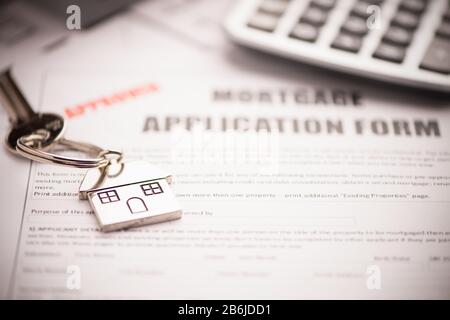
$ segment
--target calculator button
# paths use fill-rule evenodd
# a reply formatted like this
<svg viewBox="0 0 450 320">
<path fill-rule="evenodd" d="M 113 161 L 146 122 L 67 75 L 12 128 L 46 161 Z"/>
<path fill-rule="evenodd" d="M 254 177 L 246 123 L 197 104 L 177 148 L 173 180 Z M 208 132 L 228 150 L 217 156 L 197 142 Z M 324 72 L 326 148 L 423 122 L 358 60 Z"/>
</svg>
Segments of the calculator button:
<svg viewBox="0 0 450 320">
<path fill-rule="evenodd" d="M 415 29 L 419 23 L 419 16 L 413 14 L 406 11 L 400 10 L 402 11 L 397 12 L 393 20 L 393 24 L 402 27 L 409 29 Z"/>
<path fill-rule="evenodd" d="M 289 2 L 285 0 L 264 0 L 261 4 L 259 8 L 260 10 L 264 12 L 269 13 L 276 15 L 282 15 L 287 8 L 289 4 Z"/>
<path fill-rule="evenodd" d="M 313 0 L 311 3 L 323 9 L 328 10 L 332 9 L 335 5 L 336 4 L 336 0 Z"/>
<path fill-rule="evenodd" d="M 444 20 L 439 27 L 436 33 L 438 36 L 446 38 L 450 40 L 450 21 L 446 21 Z"/>
<path fill-rule="evenodd" d="M 403 28 L 401 28 L 397 26 L 391 26 L 387 31 L 385 35 L 384 36 L 383 41 L 389 42 L 393 44 L 404 46 L 408 46 L 412 40 L 412 36 L 413 34 L 409 31 Z"/>
<path fill-rule="evenodd" d="M 319 34 L 319 32 L 318 28 L 312 25 L 300 22 L 296 25 L 291 33 L 291 37 L 302 40 L 312 42 L 316 41 L 317 38 Z"/>
<path fill-rule="evenodd" d="M 349 16 L 346 20 L 342 27 L 343 30 L 349 33 L 364 36 L 368 31 L 367 25 L 365 20 L 359 17 L 353 16 Z"/>
<path fill-rule="evenodd" d="M 425 9 L 426 5 L 426 1 L 422 0 L 403 0 L 401 3 L 400 8 L 414 13 L 417 14 L 421 14 Z"/>
<path fill-rule="evenodd" d="M 16 43 L 28 37 L 32 33 L 33 29 L 33 25 L 27 23 L 27 21 L 6 16 L 2 18 L 0 15 L 0 44 L 6 44 L 8 45 Z"/>
<path fill-rule="evenodd" d="M 400 63 L 402 62 L 405 56 L 405 48 L 393 45 L 383 42 L 378 46 L 373 56 L 376 58 L 389 61 L 391 62 Z"/>
<path fill-rule="evenodd" d="M 370 14 L 367 9 L 368 7 L 372 5 L 372 4 L 365 1 L 360 1 L 356 3 L 351 12 L 353 14 L 363 18 L 366 19 L 370 16 Z"/>
<path fill-rule="evenodd" d="M 423 69 L 440 73 L 446 74 L 450 74 L 450 41 L 440 38 L 436 37 L 430 45 L 420 66 Z"/>
<path fill-rule="evenodd" d="M 332 47 L 338 49 L 351 52 L 357 53 L 360 49 L 362 45 L 362 40 L 360 37 L 345 33 L 340 33 L 336 38 L 332 44 Z"/>
<path fill-rule="evenodd" d="M 248 23 L 248 26 L 254 28 L 265 31 L 271 32 L 276 28 L 278 21 L 278 17 L 275 16 L 270 14 L 259 12 L 258 13 L 254 15 Z"/>
<path fill-rule="evenodd" d="M 318 8 L 314 7 L 309 7 L 305 12 L 301 18 L 301 22 L 305 22 L 318 26 L 322 26 L 325 22 L 327 18 L 327 13 L 324 11 Z"/>
<path fill-rule="evenodd" d="M 449 3 L 446 13 L 444 15 L 444 20 L 450 21 L 450 3 Z"/>
<path fill-rule="evenodd" d="M 383 3 L 385 1 L 383 0 L 364 0 L 364 1 L 369 3 L 373 5 L 379 5 Z"/>
</svg>

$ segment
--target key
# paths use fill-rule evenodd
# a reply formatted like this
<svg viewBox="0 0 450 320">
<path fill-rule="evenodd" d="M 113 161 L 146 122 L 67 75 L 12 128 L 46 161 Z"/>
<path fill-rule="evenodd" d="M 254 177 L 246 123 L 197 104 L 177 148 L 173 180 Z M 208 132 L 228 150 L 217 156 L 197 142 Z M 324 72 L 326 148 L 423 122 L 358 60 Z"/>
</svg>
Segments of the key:
<svg viewBox="0 0 450 320">
<path fill-rule="evenodd" d="M 324 11 L 316 7 L 309 7 L 304 13 L 301 19 L 301 22 L 305 22 L 319 27 L 325 24 L 325 23 L 327 19 L 327 13 Z"/>
<path fill-rule="evenodd" d="M 390 26 L 383 38 L 383 41 L 388 42 L 395 45 L 405 46 L 409 45 L 412 39 L 413 34 L 409 30 L 396 26 Z"/>
<path fill-rule="evenodd" d="M 446 21 L 444 20 L 440 25 L 436 33 L 439 37 L 448 38 L 446 39 L 450 40 L 450 21 Z"/>
<path fill-rule="evenodd" d="M 388 44 L 389 43 L 382 42 L 378 47 L 373 55 L 376 58 L 389 61 L 391 62 L 400 63 L 402 62 L 405 56 L 406 52 L 405 48 Z"/>
<path fill-rule="evenodd" d="M 364 19 L 367 19 L 370 15 L 370 13 L 368 11 L 368 7 L 372 5 L 372 4 L 366 1 L 358 1 L 354 6 L 351 12 L 352 14 L 360 17 Z"/>
<path fill-rule="evenodd" d="M 448 7 L 445 13 L 444 14 L 443 19 L 444 17 L 444 20 L 450 21 L 450 2 L 448 6 Z"/>
<path fill-rule="evenodd" d="M 421 14 L 425 9 L 427 4 L 426 1 L 422 0 L 403 0 L 400 6 L 400 8 L 413 13 L 417 14 Z"/>
<path fill-rule="evenodd" d="M 35 113 L 17 86 L 13 78 L 9 69 L 0 74 L 0 102 L 8 114 L 12 126 L 11 130 L 7 136 L 6 143 L 7 149 L 16 154 L 17 139 L 30 134 L 39 130 L 45 130 L 47 137 L 39 147 L 44 150 L 63 135 L 65 126 L 63 117 L 59 115 L 51 113 Z"/>
<path fill-rule="evenodd" d="M 8 114 L 13 127 L 7 139 L 7 148 L 29 159 L 47 163 L 57 164 L 80 168 L 92 168 L 86 173 L 79 190 L 80 199 L 89 201 L 97 217 L 101 231 L 107 232 L 132 227 L 178 219 L 182 217 L 182 211 L 170 186 L 173 178 L 149 163 L 140 161 L 122 162 L 123 153 L 119 151 L 105 150 L 89 143 L 84 143 L 66 139 L 61 137 L 64 130 L 64 120 L 60 115 L 34 112 L 18 88 L 8 69 L 0 74 L 0 96 L 3 105 Z M 96 157 L 92 159 L 74 158 L 43 151 L 44 148 L 58 145 Z M 39 145 L 34 138 L 39 139 Z"/>
<path fill-rule="evenodd" d="M 79 190 L 80 199 L 89 201 L 98 219 L 101 230 L 106 232 L 121 229 L 182 218 L 182 211 L 170 186 L 172 180 L 171 176 L 146 162 L 138 161 L 122 162 L 122 153 L 118 151 L 104 150 L 91 144 L 69 140 L 61 137 L 64 130 L 64 119 L 59 115 L 47 113 L 35 113 L 30 106 L 18 88 L 8 69 L 0 74 L 0 96 L 4 107 L 8 114 L 13 127 L 7 139 L 7 146 L 10 150 L 33 160 L 81 168 L 89 168 Z M 48 152 L 44 152 L 42 148 L 53 146 L 60 145 L 76 151 L 82 152 L 97 157 L 92 159 L 73 158 Z M 41 137 L 41 133 L 47 133 L 46 139 L 36 146 L 28 144 L 22 140 L 29 139 L 34 145 L 34 136 Z"/>
<path fill-rule="evenodd" d="M 420 68 L 434 72 L 446 74 L 450 74 L 450 41 L 445 40 L 441 38 L 435 37 L 431 43 L 421 63 Z"/>
<path fill-rule="evenodd" d="M 276 15 L 282 15 L 288 7 L 289 3 L 288 1 L 276 0 L 264 0 L 259 7 L 260 11 L 271 14 Z"/>
<path fill-rule="evenodd" d="M 314 42 L 317 38 L 319 34 L 319 32 L 318 28 L 309 24 L 303 23 L 298 23 L 294 28 L 290 35 L 291 37 L 305 41 Z"/>
<path fill-rule="evenodd" d="M 360 37 L 352 35 L 345 33 L 340 33 L 336 38 L 332 44 L 332 47 L 338 49 L 355 53 L 357 53 L 360 49 L 362 45 L 362 40 Z"/>
<path fill-rule="evenodd" d="M 272 32 L 276 27 L 278 23 L 279 18 L 273 15 L 261 12 L 258 12 L 252 17 L 248 23 L 249 27 L 258 29 L 263 31 Z"/>
<path fill-rule="evenodd" d="M 312 3 L 313 4 L 325 10 L 330 10 L 335 6 L 336 2 L 336 0 L 313 0 Z"/>
<path fill-rule="evenodd" d="M 393 24 L 407 29 L 414 30 L 416 29 L 420 19 L 417 15 L 402 10 L 398 12 L 397 12 L 393 20 Z"/>
<path fill-rule="evenodd" d="M 351 16 L 347 18 L 342 27 L 342 30 L 346 31 L 348 33 L 354 34 L 356 35 L 363 36 L 367 34 L 368 30 L 366 22 L 366 20 L 356 16 Z"/>
<path fill-rule="evenodd" d="M 30 24 L 26 21 L 15 16 L 11 16 L 7 14 L 3 15 L 0 15 L 0 44 L 11 45 L 15 44 L 26 38 L 33 33 L 34 26 Z"/>
</svg>

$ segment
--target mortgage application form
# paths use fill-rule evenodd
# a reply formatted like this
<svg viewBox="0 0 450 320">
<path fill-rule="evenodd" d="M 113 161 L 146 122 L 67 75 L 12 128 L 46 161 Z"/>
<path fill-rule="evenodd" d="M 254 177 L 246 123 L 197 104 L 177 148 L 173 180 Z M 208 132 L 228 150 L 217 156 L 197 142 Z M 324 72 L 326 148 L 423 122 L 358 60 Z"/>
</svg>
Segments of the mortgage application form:
<svg viewBox="0 0 450 320">
<path fill-rule="evenodd" d="M 229 298 L 237 299 L 326 298 L 450 298 L 450 110 L 448 102 L 417 97 L 409 103 L 382 103 L 375 92 L 346 84 L 310 86 L 305 82 L 260 75 L 243 74 L 239 77 L 224 73 L 196 73 L 194 82 L 191 73 L 175 72 L 130 73 L 65 71 L 54 69 L 46 73 L 41 102 L 47 112 L 63 113 L 67 120 L 67 136 L 115 149 L 123 149 L 126 158 L 146 160 L 174 175 L 173 190 L 183 209 L 181 220 L 110 233 L 101 233 L 89 203 L 78 199 L 78 188 L 86 171 L 18 160 L 26 170 L 26 193 L 20 201 L 24 201 L 20 236 L 10 290 L 12 298 L 155 298 L 166 299 Z M 7 188 L 8 181 L 1 181 L 1 190 Z"/>
</svg>

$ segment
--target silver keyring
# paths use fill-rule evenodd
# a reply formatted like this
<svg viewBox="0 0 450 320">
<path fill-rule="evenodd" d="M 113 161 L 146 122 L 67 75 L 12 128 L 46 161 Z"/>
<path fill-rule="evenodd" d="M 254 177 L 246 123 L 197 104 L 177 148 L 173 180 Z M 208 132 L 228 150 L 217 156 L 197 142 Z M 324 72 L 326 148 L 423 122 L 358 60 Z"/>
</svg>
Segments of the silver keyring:
<svg viewBox="0 0 450 320">
<path fill-rule="evenodd" d="M 18 139 L 16 148 L 18 153 L 27 158 L 36 161 L 44 163 L 56 164 L 79 168 L 101 168 L 106 166 L 113 160 L 120 161 L 122 157 L 122 153 L 118 151 L 106 150 L 92 144 L 70 140 L 65 138 L 61 138 L 52 144 L 52 148 L 58 146 L 63 146 L 69 149 L 82 152 L 94 157 L 89 159 L 68 157 L 47 152 L 39 148 L 39 144 L 45 140 L 45 135 L 38 133 L 34 133 Z"/>
</svg>

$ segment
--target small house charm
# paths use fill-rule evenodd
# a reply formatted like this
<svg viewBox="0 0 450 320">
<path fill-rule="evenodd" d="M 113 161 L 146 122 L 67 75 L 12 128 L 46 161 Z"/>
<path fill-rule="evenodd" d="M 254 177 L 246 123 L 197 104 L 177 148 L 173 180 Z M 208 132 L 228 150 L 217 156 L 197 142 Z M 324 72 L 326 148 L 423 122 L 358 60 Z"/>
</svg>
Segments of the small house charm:
<svg viewBox="0 0 450 320">
<path fill-rule="evenodd" d="M 104 169 L 90 169 L 83 180 L 79 193 L 80 199 L 89 200 L 99 222 L 101 230 L 107 232 L 132 227 L 162 222 L 181 218 L 182 211 L 171 189 L 171 177 L 166 174 L 156 167 L 146 162 L 138 161 L 120 163 Z"/>
</svg>

